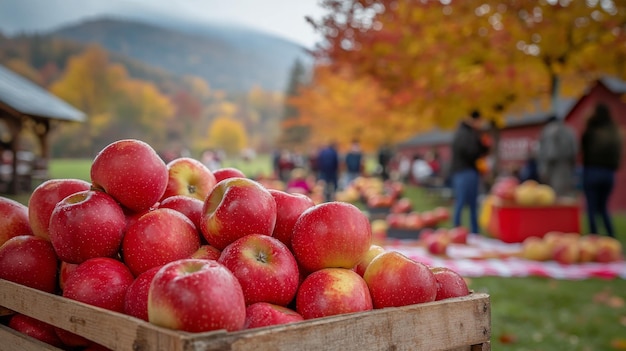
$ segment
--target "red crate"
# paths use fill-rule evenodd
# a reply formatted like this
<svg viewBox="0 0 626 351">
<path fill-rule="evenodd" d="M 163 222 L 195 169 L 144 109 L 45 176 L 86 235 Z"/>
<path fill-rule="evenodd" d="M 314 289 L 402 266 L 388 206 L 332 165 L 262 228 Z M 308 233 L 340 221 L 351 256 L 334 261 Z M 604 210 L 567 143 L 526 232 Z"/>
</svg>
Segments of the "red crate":
<svg viewBox="0 0 626 351">
<path fill-rule="evenodd" d="M 510 205 L 505 205 L 493 204 L 489 225 L 489 232 L 495 237 L 507 243 L 517 243 L 522 242 L 527 238 L 532 236 L 543 237 L 547 232 L 556 231 L 571 233 L 580 233 L 580 207 L 574 204 L 570 205 L 559 205 L 535 207 Z"/>
</svg>

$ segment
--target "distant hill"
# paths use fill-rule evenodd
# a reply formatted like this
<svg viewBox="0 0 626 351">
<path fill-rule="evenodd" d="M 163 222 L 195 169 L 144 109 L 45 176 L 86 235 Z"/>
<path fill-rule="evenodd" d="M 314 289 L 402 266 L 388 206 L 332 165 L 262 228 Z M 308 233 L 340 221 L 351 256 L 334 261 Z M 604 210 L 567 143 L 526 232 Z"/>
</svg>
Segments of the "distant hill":
<svg viewBox="0 0 626 351">
<path fill-rule="evenodd" d="M 96 42 L 111 52 L 129 57 L 177 75 L 195 75 L 203 78 L 215 89 L 221 89 L 233 93 L 247 91 L 255 85 L 269 91 L 285 91 L 291 69 L 297 58 L 307 65 L 311 60 L 305 49 L 298 44 L 251 29 L 216 25 L 191 25 L 180 22 L 169 22 L 162 26 L 135 21 L 116 18 L 101 18 L 59 28 L 47 34 L 82 43 Z"/>
</svg>

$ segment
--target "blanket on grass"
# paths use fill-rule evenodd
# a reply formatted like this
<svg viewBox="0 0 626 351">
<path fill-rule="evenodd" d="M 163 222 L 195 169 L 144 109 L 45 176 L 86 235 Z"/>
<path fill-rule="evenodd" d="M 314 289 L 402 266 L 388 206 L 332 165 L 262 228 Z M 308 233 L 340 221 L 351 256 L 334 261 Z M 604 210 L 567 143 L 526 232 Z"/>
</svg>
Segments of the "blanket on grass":
<svg viewBox="0 0 626 351">
<path fill-rule="evenodd" d="M 552 261 L 541 262 L 528 260 L 516 257 L 515 253 L 519 252 L 522 244 L 508 244 L 498 240 L 478 235 L 469 235 L 467 245 L 455 244 L 450 245 L 446 256 L 436 256 L 431 254 L 414 240 L 407 240 L 389 239 L 382 245 L 385 249 L 397 251 L 417 261 L 433 267 L 447 267 L 456 271 L 466 277 L 498 276 L 503 277 L 519 277 L 538 276 L 558 279 L 577 280 L 595 278 L 613 279 L 617 278 L 626 279 L 626 261 L 606 263 L 580 263 L 567 265 Z"/>
</svg>

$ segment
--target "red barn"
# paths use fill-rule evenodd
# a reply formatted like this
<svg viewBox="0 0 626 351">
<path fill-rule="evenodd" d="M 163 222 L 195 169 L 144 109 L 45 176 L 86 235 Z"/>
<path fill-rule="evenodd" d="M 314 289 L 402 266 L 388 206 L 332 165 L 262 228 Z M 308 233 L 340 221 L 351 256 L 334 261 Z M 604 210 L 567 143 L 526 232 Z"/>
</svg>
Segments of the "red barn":
<svg viewBox="0 0 626 351">
<path fill-rule="evenodd" d="M 623 135 L 626 135 L 626 102 L 622 98 L 626 92 L 626 82 L 613 78 L 602 78 L 591 85 L 583 96 L 576 100 L 561 100 L 556 106 L 557 117 L 564 118 L 566 124 L 572 126 L 580 139 L 585 126 L 586 120 L 591 114 L 598 103 L 603 103 L 608 106 Z M 498 173 L 507 173 L 518 168 L 524 163 L 535 144 L 542 128 L 548 116 L 548 112 L 538 112 L 540 113 L 508 117 L 506 125 L 500 132 L 500 139 L 497 154 L 499 161 Z M 440 155 L 444 163 L 450 160 L 451 152 L 450 148 L 453 131 L 436 131 L 418 135 L 398 145 L 398 153 L 410 156 L 417 153 L 422 154 L 435 149 Z M 623 146 L 621 166 L 616 176 L 615 188 L 611 200 L 610 207 L 615 210 L 626 211 L 626 142 Z"/>
</svg>

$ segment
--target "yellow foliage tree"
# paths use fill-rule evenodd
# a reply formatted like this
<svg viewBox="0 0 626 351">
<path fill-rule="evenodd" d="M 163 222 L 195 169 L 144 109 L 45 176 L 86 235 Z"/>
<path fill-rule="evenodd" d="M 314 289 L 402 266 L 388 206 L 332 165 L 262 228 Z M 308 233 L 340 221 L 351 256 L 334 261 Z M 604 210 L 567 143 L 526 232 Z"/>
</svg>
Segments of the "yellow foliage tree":
<svg viewBox="0 0 626 351">
<path fill-rule="evenodd" d="M 243 123 L 228 116 L 222 116 L 215 119 L 212 123 L 207 133 L 208 142 L 207 142 L 208 146 L 217 149 L 221 149 L 229 155 L 238 155 L 247 145 L 247 135 Z"/>
</svg>

